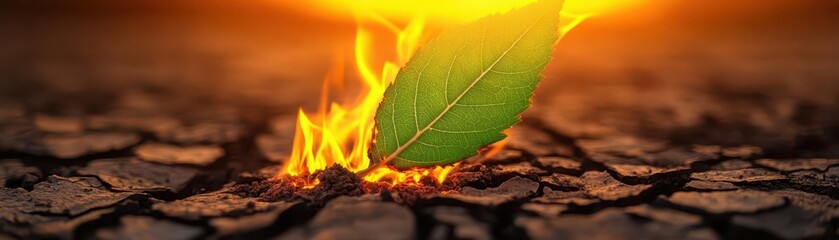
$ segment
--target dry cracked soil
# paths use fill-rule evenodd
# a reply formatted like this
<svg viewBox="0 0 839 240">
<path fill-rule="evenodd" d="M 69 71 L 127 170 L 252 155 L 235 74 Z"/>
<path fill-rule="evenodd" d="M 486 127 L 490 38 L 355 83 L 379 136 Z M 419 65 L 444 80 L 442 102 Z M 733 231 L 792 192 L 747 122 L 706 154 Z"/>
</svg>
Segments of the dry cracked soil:
<svg viewBox="0 0 839 240">
<path fill-rule="evenodd" d="M 115 22 L 112 29 L 101 18 L 69 18 L 50 22 L 21 14 L 0 16 L 4 20 L 21 19 L 41 27 L 29 32 L 2 24 L 4 36 L 32 34 L 43 41 L 17 41 L 24 45 L 0 44 L 5 49 L 18 47 L 0 60 L 0 239 L 839 239 L 839 88 L 834 31 L 809 32 L 807 27 L 833 25 L 835 6 L 809 9 L 794 22 L 737 22 L 714 17 L 661 23 L 669 33 L 639 28 L 621 38 L 605 37 L 585 31 L 603 26 L 597 19 L 563 40 L 531 107 L 512 130 L 505 150 L 487 159 L 468 159 L 448 178 L 445 192 L 411 189 L 369 191 L 339 169 L 329 172 L 329 189 L 294 198 L 288 189 L 266 184 L 289 154 L 298 105 L 311 106 L 324 69 L 309 67 L 306 59 L 298 60 L 299 67 L 258 64 L 294 51 L 278 50 L 282 46 L 310 47 L 325 44 L 323 40 L 279 44 L 236 32 L 225 35 L 254 40 L 252 49 L 234 53 L 205 39 L 198 45 L 190 35 L 178 35 L 181 21 L 157 28 L 143 28 L 143 18 Z M 157 51 L 110 43 L 126 40 L 119 33 L 140 30 L 187 43 L 172 47 L 166 38 L 144 42 Z M 103 49 L 85 54 L 72 52 L 83 39 Z M 286 69 L 315 72 L 309 75 L 280 74 L 265 69 Z M 98 34 L 105 28 L 116 34 L 84 38 L 85 33 Z M 222 33 L 239 23 L 215 26 Z M 65 27 L 83 30 L 81 34 L 64 32 Z M 270 31 L 275 23 L 255 28 Z M 707 16 L 696 12 L 683 18 Z M 775 13 L 793 14 L 793 8 Z"/>
</svg>

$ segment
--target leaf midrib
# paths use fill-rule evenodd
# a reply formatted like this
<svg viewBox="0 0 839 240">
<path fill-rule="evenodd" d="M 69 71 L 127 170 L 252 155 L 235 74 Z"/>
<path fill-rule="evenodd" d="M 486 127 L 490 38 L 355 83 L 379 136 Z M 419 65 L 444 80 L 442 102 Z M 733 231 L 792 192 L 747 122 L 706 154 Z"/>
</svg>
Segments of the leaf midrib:
<svg viewBox="0 0 839 240">
<path fill-rule="evenodd" d="M 431 129 L 433 125 L 447 113 L 448 113 L 450 109 L 458 103 L 460 99 L 464 96 L 489 72 L 516 46 L 519 42 L 547 13 L 546 11 L 538 18 L 524 31 L 518 37 L 503 53 L 474 80 L 472 82 L 454 101 L 446 106 L 447 107 L 422 129 L 417 132 L 413 137 L 403 144 L 398 147 L 395 151 L 379 163 L 381 164 L 388 163 L 399 156 L 399 154 L 410 146 L 422 136 L 427 131 Z M 407 161 L 411 161 L 412 160 L 402 158 Z M 417 79 L 418 83 L 421 79 Z"/>
</svg>

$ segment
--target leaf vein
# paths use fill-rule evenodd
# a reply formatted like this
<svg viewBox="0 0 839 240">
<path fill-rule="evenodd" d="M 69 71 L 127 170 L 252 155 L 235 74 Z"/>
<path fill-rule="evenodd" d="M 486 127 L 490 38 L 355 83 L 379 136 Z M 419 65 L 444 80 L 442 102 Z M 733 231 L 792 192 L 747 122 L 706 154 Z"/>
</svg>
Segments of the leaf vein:
<svg viewBox="0 0 839 240">
<path fill-rule="evenodd" d="M 419 83 L 422 78 L 423 73 L 427 67 L 432 61 L 433 60 L 436 53 L 432 51 L 432 55 L 431 56 L 423 67 L 418 74 L 417 78 L 416 79 L 413 103 L 413 113 L 415 122 L 415 126 L 416 132 L 420 130 L 418 121 L 417 102 L 418 97 Z"/>
</svg>

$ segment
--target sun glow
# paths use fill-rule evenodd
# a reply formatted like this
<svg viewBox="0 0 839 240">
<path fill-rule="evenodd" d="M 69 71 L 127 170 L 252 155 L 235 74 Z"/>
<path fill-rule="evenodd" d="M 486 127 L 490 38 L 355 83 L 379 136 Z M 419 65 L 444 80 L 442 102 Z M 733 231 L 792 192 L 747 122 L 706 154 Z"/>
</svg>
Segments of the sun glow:
<svg viewBox="0 0 839 240">
<path fill-rule="evenodd" d="M 292 153 L 279 175 L 299 176 L 311 174 L 335 164 L 342 166 L 352 172 L 365 172 L 363 179 L 370 182 L 386 182 L 392 184 L 421 184 L 425 176 L 442 183 L 457 165 L 397 170 L 387 166 L 375 166 L 369 157 L 368 152 L 374 132 L 374 117 L 385 90 L 393 81 L 401 66 L 405 65 L 423 42 L 428 39 L 433 31 L 429 31 L 427 18 L 438 22 L 442 21 L 449 25 L 459 24 L 493 12 L 501 12 L 533 2 L 532 0 L 486 1 L 469 0 L 451 1 L 430 0 L 420 1 L 360 0 L 315 0 L 316 10 L 344 14 L 350 8 L 357 22 L 354 50 L 355 69 L 346 72 L 343 62 L 336 62 L 331 72 L 324 79 L 319 109 L 314 113 L 307 113 L 300 109 L 293 144 Z M 610 8 L 618 0 L 607 0 L 593 1 L 577 0 L 567 2 L 562 14 L 563 23 L 559 31 L 562 36 L 587 17 Z M 357 74 L 363 89 L 358 97 L 349 101 L 334 101 L 329 99 L 331 86 L 344 80 L 348 74 Z M 395 39 L 395 47 L 388 49 L 373 43 L 382 39 Z M 376 61 L 375 52 L 390 51 L 392 58 L 385 61 Z M 485 156 L 496 152 L 503 147 L 503 142 L 486 151 Z M 382 31 L 374 31 L 371 26 L 385 29 L 388 36 L 381 36 Z M 314 181 L 308 187 L 318 184 Z M 300 2 L 311 4 L 309 0 Z"/>
<path fill-rule="evenodd" d="M 395 20 L 409 20 L 420 14 L 425 16 L 429 22 L 445 24 L 460 24 L 472 21 L 486 15 L 505 11 L 532 3 L 537 0 L 494 0 L 490 1 L 482 0 L 313 0 L 311 1 L 301 1 L 291 4 L 300 6 L 302 11 L 306 9 L 316 14 L 333 17 L 350 15 L 355 17 L 360 13 L 374 13 Z M 604 13 L 620 9 L 625 9 L 642 1 L 643 0 L 565 0 L 562 13 L 579 16 L 584 15 L 590 16 Z"/>
</svg>

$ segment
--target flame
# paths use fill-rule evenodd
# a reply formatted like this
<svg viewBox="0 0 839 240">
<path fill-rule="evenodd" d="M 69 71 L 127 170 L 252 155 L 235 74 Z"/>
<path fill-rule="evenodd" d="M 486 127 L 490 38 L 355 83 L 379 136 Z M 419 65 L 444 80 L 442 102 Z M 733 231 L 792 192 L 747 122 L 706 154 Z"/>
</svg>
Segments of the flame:
<svg viewBox="0 0 839 240">
<path fill-rule="evenodd" d="M 336 62 L 330 74 L 325 77 L 318 111 L 314 113 L 306 113 L 300 108 L 293 145 L 292 153 L 279 175 L 298 176 L 311 174 L 335 164 L 342 166 L 354 173 L 367 170 L 363 180 L 371 182 L 386 182 L 392 184 L 421 184 L 423 178 L 429 177 L 441 184 L 457 165 L 399 170 L 384 166 L 368 170 L 373 164 L 367 153 L 373 136 L 375 113 L 387 87 L 393 82 L 400 67 L 405 65 L 421 44 L 430 34 L 425 16 L 436 16 L 441 9 L 457 20 L 450 20 L 451 25 L 461 20 L 471 18 L 478 14 L 485 15 L 487 11 L 496 12 L 501 8 L 505 9 L 529 3 L 533 0 L 483 1 L 472 0 L 450 1 L 408 1 L 408 5 L 402 1 L 378 0 L 318 0 L 323 4 L 322 9 L 339 9 L 343 6 L 350 6 L 354 11 L 358 27 L 356 33 L 354 50 L 356 73 L 363 87 L 361 94 L 355 100 L 339 102 L 330 100 L 330 86 L 337 85 L 346 77 L 343 62 Z M 593 15 L 592 10 L 577 11 L 583 7 L 598 9 L 595 5 L 617 0 L 592 1 L 578 2 L 569 11 L 563 10 L 561 17 L 564 23 L 558 30 L 562 36 L 587 17 Z M 378 27 L 387 29 L 387 33 L 396 40 L 395 49 L 390 50 L 396 57 L 377 64 L 374 52 L 379 51 L 373 43 L 378 37 L 368 24 L 371 22 Z M 410 15 L 409 20 L 402 28 L 392 20 L 394 14 Z M 504 140 L 487 151 L 484 156 L 494 154 L 503 148 Z M 460 2 L 459 8 L 466 7 L 470 10 L 440 7 L 451 6 L 451 2 Z M 302 187 L 311 188 L 319 182 L 311 182 Z"/>
<path fill-rule="evenodd" d="M 395 59 L 376 67 L 374 59 L 374 31 L 359 23 L 356 34 L 354 53 L 357 73 L 364 87 L 363 92 L 358 99 L 348 102 L 328 102 L 330 83 L 340 82 L 344 77 L 343 65 L 337 62 L 331 73 L 326 77 L 321 94 L 321 104 L 318 112 L 310 115 L 301 109 L 298 114 L 298 118 L 291 157 L 280 174 L 295 176 L 311 174 L 335 164 L 342 166 L 352 172 L 358 172 L 371 167 L 371 160 L 367 154 L 372 137 L 375 113 L 387 87 L 395 78 L 400 66 L 405 65 L 419 46 L 424 35 L 425 22 L 423 17 L 414 18 L 404 27 L 399 27 L 391 21 L 380 16 L 370 15 L 369 17 L 376 23 L 388 29 L 396 38 Z M 370 171 L 363 180 L 374 182 L 388 180 L 393 184 L 401 183 L 418 184 L 424 176 L 431 177 L 442 183 L 448 173 L 453 170 L 455 166 L 439 166 L 434 168 L 424 169 L 419 168 L 400 171 L 387 167 L 379 167 Z"/>
</svg>

